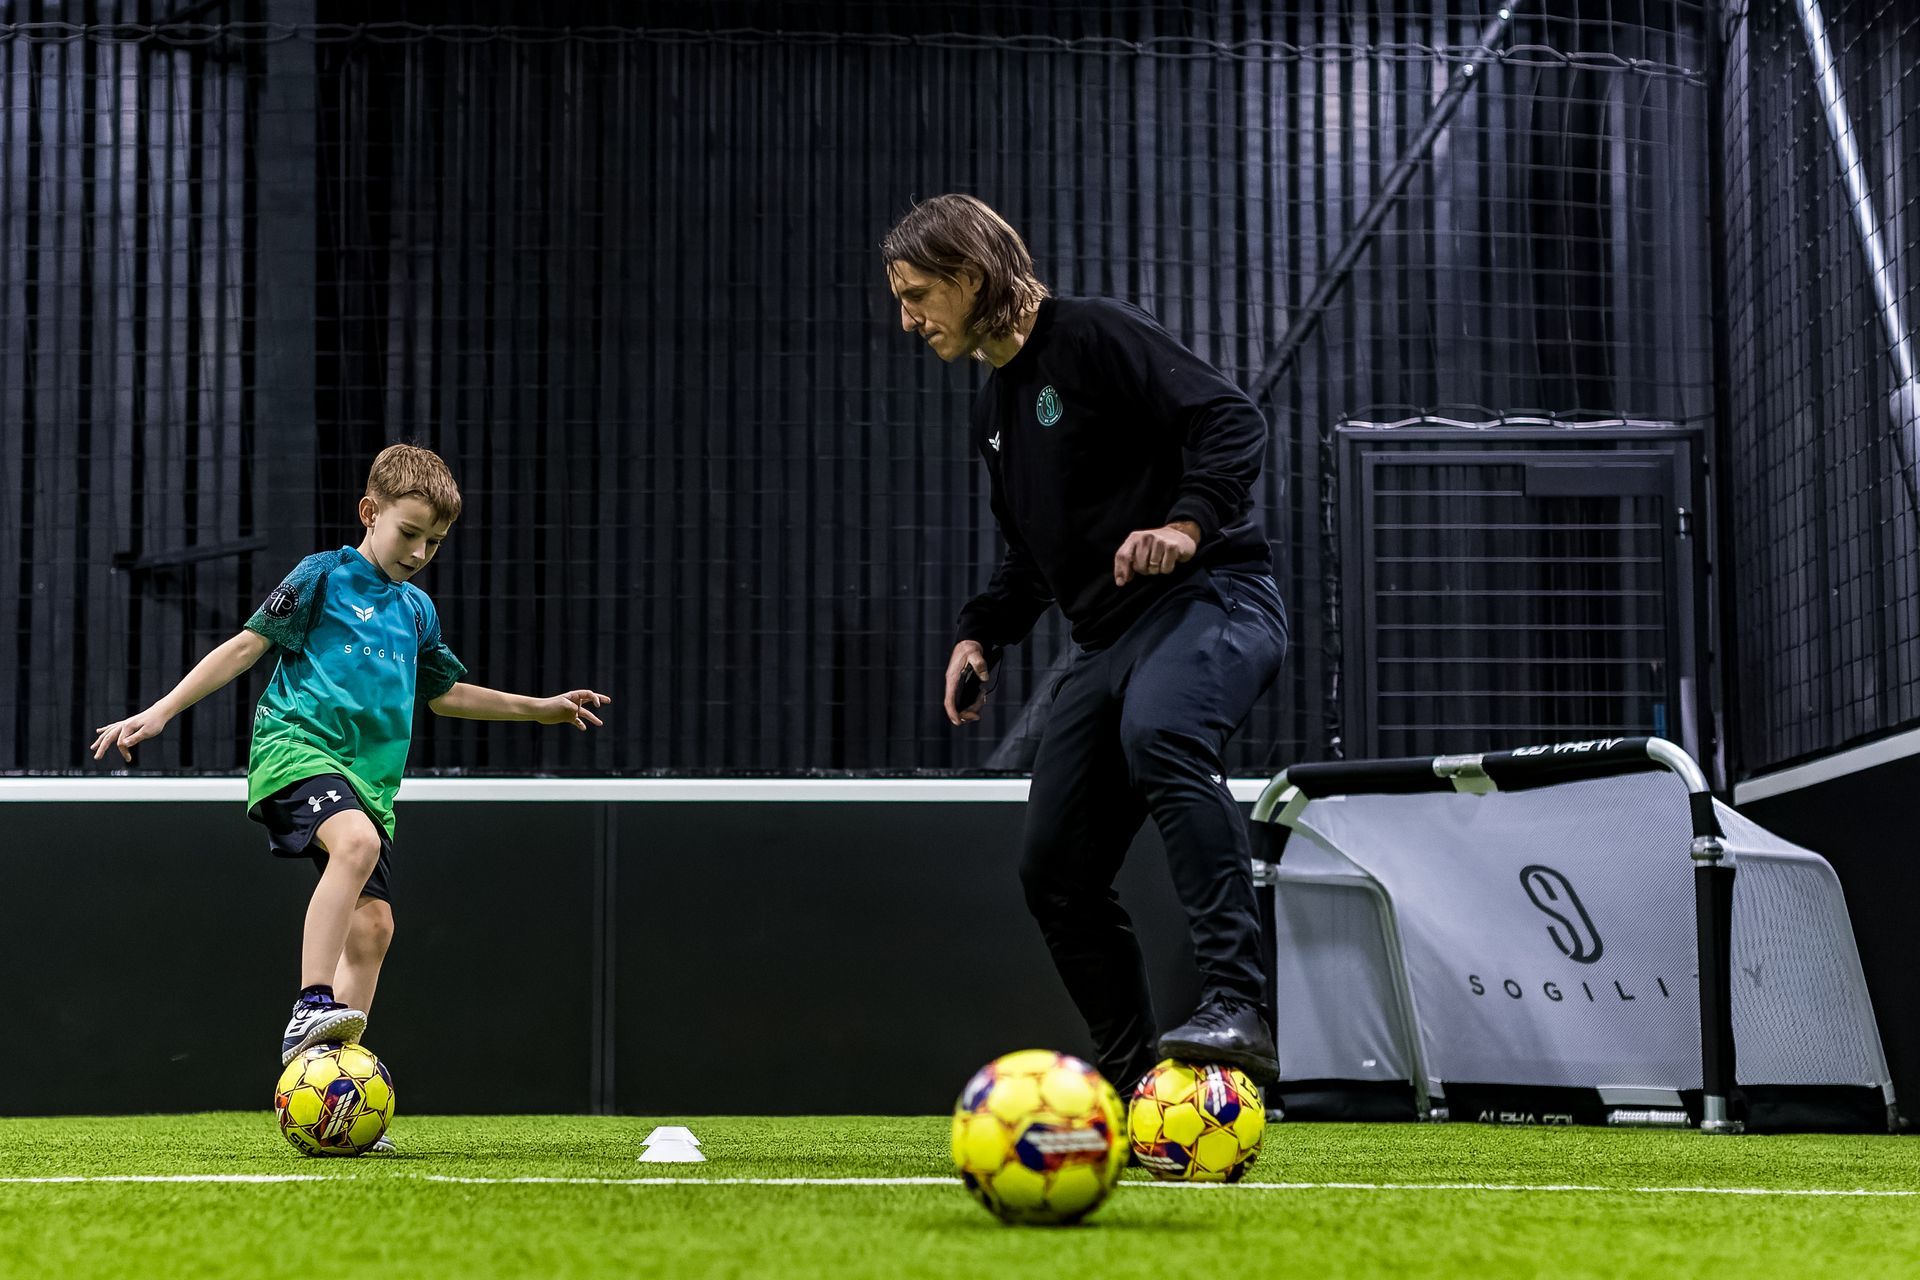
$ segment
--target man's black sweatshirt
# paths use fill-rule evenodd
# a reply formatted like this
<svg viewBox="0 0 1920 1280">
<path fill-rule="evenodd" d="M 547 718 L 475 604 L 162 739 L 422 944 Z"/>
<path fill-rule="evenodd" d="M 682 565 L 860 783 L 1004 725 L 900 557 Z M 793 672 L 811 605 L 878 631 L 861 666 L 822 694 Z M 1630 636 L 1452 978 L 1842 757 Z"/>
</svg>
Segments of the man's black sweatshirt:
<svg viewBox="0 0 1920 1280">
<path fill-rule="evenodd" d="M 1265 456 L 1267 433 L 1261 413 L 1240 389 L 1134 306 L 1107 298 L 1046 298 L 1020 353 L 992 373 L 974 400 L 971 437 L 990 474 L 991 507 L 1008 547 L 986 590 L 967 603 L 959 616 L 955 640 L 977 640 L 995 662 L 1002 647 L 1023 640 L 1048 605 L 1059 602 L 1078 645 L 1095 650 L 1113 643 L 1157 598 L 1200 568 L 1269 569 L 1271 553 L 1249 494 Z M 1134 576 L 1124 587 L 1113 584 L 1113 558 L 1129 534 L 1186 520 L 1200 527 L 1197 555 L 1171 575 Z"/>
</svg>

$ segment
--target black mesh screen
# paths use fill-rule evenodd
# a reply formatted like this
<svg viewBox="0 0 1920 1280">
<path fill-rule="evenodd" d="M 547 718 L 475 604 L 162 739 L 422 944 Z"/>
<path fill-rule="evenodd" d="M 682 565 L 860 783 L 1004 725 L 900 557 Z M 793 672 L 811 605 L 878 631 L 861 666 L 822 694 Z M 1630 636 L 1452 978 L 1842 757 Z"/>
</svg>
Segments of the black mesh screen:
<svg viewBox="0 0 1920 1280">
<path fill-rule="evenodd" d="M 1906 726 L 1920 718 L 1920 549 L 1916 549 L 1915 446 L 1920 420 L 1912 326 L 1920 314 L 1920 8 L 1887 0 L 1779 1 L 1745 4 L 1727 15 L 1725 142 L 1730 443 L 1726 511 L 1731 532 L 1734 680 L 1741 691 L 1737 746 L 1743 772 L 1754 773 Z"/>
<path fill-rule="evenodd" d="M 425 580 L 476 680 L 532 692 L 591 682 L 621 698 L 604 734 L 423 721 L 414 759 L 422 768 L 603 773 L 1020 770 L 1045 711 L 1030 695 L 1064 654 L 1057 620 L 1017 653 L 989 721 L 955 734 L 935 704 L 953 614 L 1000 554 L 963 431 L 975 370 L 940 366 L 897 330 L 874 245 L 912 198 L 957 189 L 981 194 L 1022 230 L 1054 289 L 1128 297 L 1262 396 L 1274 439 L 1261 493 L 1295 634 L 1285 674 L 1238 739 L 1232 766 L 1249 773 L 1335 751 L 1339 676 L 1330 472 L 1334 426 L 1345 417 L 1705 421 L 1712 415 L 1706 19 L 1701 4 L 1647 0 L 1495 7 L 1439 1 L 1351 10 L 1316 5 L 745 3 L 630 6 L 409 5 L 225 3 L 163 26 L 139 6 L 7 6 L 0 36 L 10 171 L 0 198 L 0 396 L 19 445 L 0 459 L 0 535 L 22 566 L 0 589 L 0 668 L 21 673 L 0 702 L 0 769 L 71 770 L 88 728 L 152 700 L 243 617 L 299 555 L 353 538 L 352 504 L 376 448 L 405 437 L 443 451 L 465 488 L 468 512 Z M 255 676 L 210 700 L 146 751 L 142 767 L 224 771 L 239 766 Z"/>
</svg>

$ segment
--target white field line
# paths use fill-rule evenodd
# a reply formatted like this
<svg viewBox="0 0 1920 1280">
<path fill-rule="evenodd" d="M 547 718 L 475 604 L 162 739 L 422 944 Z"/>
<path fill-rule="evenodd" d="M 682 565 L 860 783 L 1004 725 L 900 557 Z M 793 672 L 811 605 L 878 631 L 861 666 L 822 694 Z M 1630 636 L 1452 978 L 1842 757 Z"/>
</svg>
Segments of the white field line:
<svg viewBox="0 0 1920 1280">
<path fill-rule="evenodd" d="M 529 1176 L 519 1177 L 475 1177 L 411 1174 L 391 1175 L 261 1174 L 180 1174 L 176 1175 L 80 1175 L 29 1177 L 0 1177 L 0 1185 L 52 1185 L 138 1183 L 193 1184 L 258 1184 L 411 1180 L 445 1184 L 492 1186 L 741 1187 L 861 1187 L 957 1186 L 952 1177 L 838 1178 L 692 1178 L 658 1177 L 614 1178 Z M 1121 1183 L 1122 1188 L 1179 1191 L 1295 1191 L 1560 1193 L 1785 1197 L 1908 1198 L 1920 1196 L 1920 1190 L 1899 1189 L 1666 1186 L 1611 1186 L 1574 1184 L 1294 1182 L 1244 1182 L 1229 1184 L 1133 1181 Z"/>
<path fill-rule="evenodd" d="M 329 1175 L 315 1174 L 211 1174 L 131 1175 L 82 1175 L 0 1178 L 0 1184 L 56 1185 L 64 1184 L 147 1183 L 202 1183 L 255 1184 L 317 1182 L 337 1180 Z"/>
</svg>

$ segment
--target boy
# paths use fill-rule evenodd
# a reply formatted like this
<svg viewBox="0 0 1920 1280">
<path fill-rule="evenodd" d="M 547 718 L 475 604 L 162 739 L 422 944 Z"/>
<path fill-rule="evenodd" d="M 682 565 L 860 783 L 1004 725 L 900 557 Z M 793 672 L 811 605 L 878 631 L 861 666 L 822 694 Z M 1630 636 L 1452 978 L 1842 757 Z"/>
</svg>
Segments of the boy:
<svg viewBox="0 0 1920 1280">
<path fill-rule="evenodd" d="M 248 774 L 249 816 L 266 827 L 275 856 L 312 859 L 321 876 L 305 915 L 300 993 L 282 1039 L 282 1064 L 316 1044 L 355 1042 L 362 1033 L 393 928 L 391 901 L 393 804 L 408 753 L 416 693 L 436 714 L 461 718 L 600 726 L 591 709 L 610 703 L 610 697 L 584 688 L 542 699 L 510 694 L 459 681 L 466 670 L 444 642 L 434 604 L 411 580 L 429 563 L 462 509 L 460 493 L 442 458 L 424 448 L 399 443 L 376 457 L 357 513 L 365 531 L 361 544 L 309 556 L 270 594 L 242 631 L 207 655 L 173 690 L 143 712 L 101 728 L 91 748 L 96 761 L 116 747 L 129 763 L 133 746 L 159 734 L 173 717 L 250 669 L 271 647 L 280 650 L 278 664 L 256 710 Z"/>
</svg>

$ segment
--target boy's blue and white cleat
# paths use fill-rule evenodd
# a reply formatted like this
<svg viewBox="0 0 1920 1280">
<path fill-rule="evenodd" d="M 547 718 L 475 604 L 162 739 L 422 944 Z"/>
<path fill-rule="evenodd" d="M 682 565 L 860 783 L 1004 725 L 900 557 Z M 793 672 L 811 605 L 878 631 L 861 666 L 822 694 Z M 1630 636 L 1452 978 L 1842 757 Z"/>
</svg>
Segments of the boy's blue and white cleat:
<svg viewBox="0 0 1920 1280">
<path fill-rule="evenodd" d="M 373 1146 L 368 1149 L 367 1154 L 376 1155 L 388 1155 L 397 1154 L 397 1149 L 388 1134 L 383 1133 Z"/>
<path fill-rule="evenodd" d="M 320 1003 L 303 1001 L 296 1004 L 283 1039 L 282 1065 L 286 1065 L 302 1052 L 316 1045 L 356 1042 L 367 1024 L 367 1014 L 336 1002 Z"/>
</svg>

